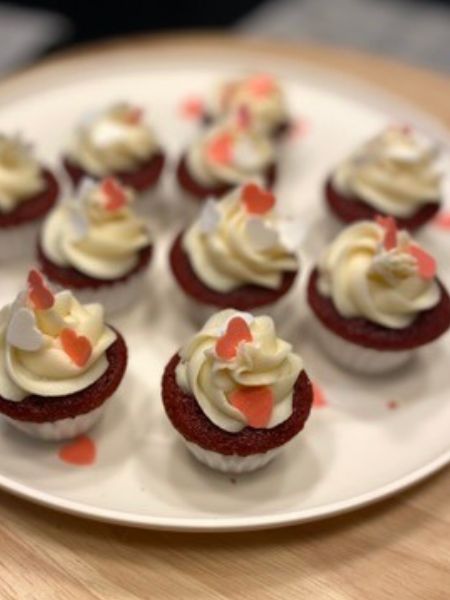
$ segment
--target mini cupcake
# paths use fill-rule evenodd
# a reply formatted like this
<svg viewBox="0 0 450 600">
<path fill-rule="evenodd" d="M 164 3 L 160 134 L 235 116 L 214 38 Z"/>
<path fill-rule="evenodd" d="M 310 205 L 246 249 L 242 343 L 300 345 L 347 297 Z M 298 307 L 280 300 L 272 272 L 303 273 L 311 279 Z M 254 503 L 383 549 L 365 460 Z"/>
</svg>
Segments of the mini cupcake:
<svg viewBox="0 0 450 600">
<path fill-rule="evenodd" d="M 103 111 L 88 116 L 77 129 L 63 159 L 63 164 L 75 187 L 86 177 L 97 179 L 113 176 L 120 180 L 123 184 L 132 188 L 141 196 L 149 196 L 158 182 L 163 169 L 165 158 L 163 152 L 154 132 L 144 120 L 142 109 L 126 103 L 119 103 L 109 107 Z"/>
<path fill-rule="evenodd" d="M 50 215 L 43 226 L 38 247 L 38 258 L 42 271 L 53 285 L 74 290 L 83 302 L 99 301 L 109 314 L 126 308 L 135 301 L 141 292 L 152 253 L 151 237 L 145 221 L 133 212 L 133 191 L 123 187 L 114 178 L 107 178 L 99 183 L 88 179 L 81 185 L 77 198 L 62 202 Z"/>
<path fill-rule="evenodd" d="M 59 191 L 58 183 L 52 173 L 47 169 L 40 165 L 33 155 L 30 147 L 19 137 L 8 137 L 0 134 L 0 261 L 4 262 L 26 257 L 30 248 L 34 248 L 41 222 L 43 218 L 56 202 Z"/>
<path fill-rule="evenodd" d="M 388 128 L 362 146 L 347 160 L 338 166 L 326 182 L 325 193 L 326 202 L 333 215 L 341 222 L 348 223 L 375 218 L 379 214 L 385 216 L 393 216 L 397 221 L 399 227 L 411 230 L 417 229 L 432 219 L 439 210 L 441 198 L 441 185 L 442 175 L 439 168 L 440 157 L 437 146 L 428 139 L 409 127 L 399 127 L 393 126 Z"/>
<path fill-rule="evenodd" d="M 226 193 L 236 186 L 243 183 L 249 179 L 259 179 L 268 187 L 273 187 L 276 178 L 275 147 L 269 138 L 251 128 L 246 120 L 237 116 L 213 125 L 202 132 L 193 142 L 182 157 L 178 165 L 177 176 L 179 184 L 189 198 L 199 200 L 203 200 L 209 196 L 218 197 Z"/>
<path fill-rule="evenodd" d="M 301 431 L 309 414 L 312 401 L 312 387 L 300 357 L 293 352 L 290 344 L 278 338 L 271 318 L 266 316 L 258 317 L 228 309 L 213 315 L 197 334 L 193 336 L 169 362 L 164 373 L 162 385 L 162 398 L 167 415 L 193 455 L 201 462 L 216 470 L 231 473 L 249 472 L 262 467 L 284 448 L 287 443 Z"/>
<path fill-rule="evenodd" d="M 350 226 L 341 233 L 325 252 L 317 267 L 311 274 L 308 289 L 308 302 L 315 316 L 314 329 L 326 352 L 340 364 L 346 368 L 364 373 L 379 373 L 393 369 L 405 363 L 419 347 L 428 344 L 443 334 L 450 327 L 450 298 L 445 288 L 436 276 L 436 263 L 432 256 L 416 243 L 405 230 L 398 231 L 393 217 L 378 217 L 376 221 L 363 221 Z"/>
<path fill-rule="evenodd" d="M 121 334 L 105 325 L 103 309 L 99 304 L 82 305 L 71 292 L 66 290 L 54 294 L 40 273 L 32 269 L 28 276 L 28 286 L 17 297 L 13 303 L 4 307 L 0 313 L 0 412 L 7 421 L 30 436 L 48 440 L 68 439 L 84 433 L 98 421 L 111 397 L 122 380 L 127 365 L 127 349 Z"/>
<path fill-rule="evenodd" d="M 300 264 L 295 250 L 299 229 L 291 231 L 291 223 L 282 220 L 275 211 L 275 195 L 253 183 L 249 183 L 234 190 L 219 201 L 211 199 L 206 202 L 198 219 L 175 239 L 170 252 L 170 263 L 172 272 L 178 284 L 188 298 L 192 299 L 197 307 L 207 306 L 215 310 L 228 307 L 247 311 L 273 304 L 286 294 L 294 283 Z"/>
<path fill-rule="evenodd" d="M 289 130 L 291 120 L 283 90 L 275 78 L 267 74 L 260 73 L 247 76 L 240 79 L 224 82 L 215 90 L 206 109 L 205 122 L 210 123 L 221 119 L 242 109 L 247 110 L 253 127 L 266 135 L 279 139 Z"/>
</svg>

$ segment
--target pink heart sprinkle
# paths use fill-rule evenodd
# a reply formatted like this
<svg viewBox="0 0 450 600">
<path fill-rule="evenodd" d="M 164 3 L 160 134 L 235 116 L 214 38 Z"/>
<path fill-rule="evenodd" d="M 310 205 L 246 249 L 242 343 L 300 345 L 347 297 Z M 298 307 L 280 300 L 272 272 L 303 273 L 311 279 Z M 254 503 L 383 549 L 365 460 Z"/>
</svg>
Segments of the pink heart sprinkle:
<svg viewBox="0 0 450 600">
<path fill-rule="evenodd" d="M 416 260 L 419 274 L 423 279 L 429 280 L 434 278 L 436 274 L 437 268 L 436 260 L 431 255 L 418 245 L 412 244 L 408 248 L 409 254 L 413 256 Z"/>
<path fill-rule="evenodd" d="M 379 215 L 375 219 L 377 223 L 385 230 L 384 241 L 383 240 L 384 248 L 388 251 L 394 249 L 397 245 L 397 226 L 396 222 L 394 218 L 390 216 L 384 217 Z"/>
<path fill-rule="evenodd" d="M 329 405 L 322 390 L 318 385 L 317 383 L 313 383 L 313 407 L 316 408 L 323 408 Z"/>
</svg>

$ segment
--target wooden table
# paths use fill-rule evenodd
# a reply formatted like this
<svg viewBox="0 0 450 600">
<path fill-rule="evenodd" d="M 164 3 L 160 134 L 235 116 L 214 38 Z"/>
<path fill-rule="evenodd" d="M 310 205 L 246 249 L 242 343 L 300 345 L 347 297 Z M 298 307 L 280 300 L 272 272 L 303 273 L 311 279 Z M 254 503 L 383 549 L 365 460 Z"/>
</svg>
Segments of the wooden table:
<svg viewBox="0 0 450 600">
<path fill-rule="evenodd" d="M 406 493 L 364 510 L 321 522 L 282 530 L 228 534 L 178 534 L 138 530 L 91 522 L 53 512 L 0 492 L 0 599 L 64 600 L 68 599 L 107 600 L 165 599 L 254 600 L 278 599 L 361 600 L 449 600 L 450 592 L 450 474 L 448 469 Z M 243 41 L 217 36 L 188 36 L 183 38 L 139 38 L 128 41 L 108 43 L 96 48 L 97 52 L 126 52 L 128 48 L 142 45 L 152 50 L 169 45 L 226 45 L 232 53 L 250 47 L 259 52 L 272 52 L 351 73 L 394 91 L 434 113 L 450 125 L 450 81 L 445 77 L 417 68 L 345 50 L 308 46 L 273 46 L 268 43 Z M 62 67 L 87 50 L 81 50 L 51 60 L 49 65 Z M 19 82 L 23 74 L 12 78 Z"/>
</svg>

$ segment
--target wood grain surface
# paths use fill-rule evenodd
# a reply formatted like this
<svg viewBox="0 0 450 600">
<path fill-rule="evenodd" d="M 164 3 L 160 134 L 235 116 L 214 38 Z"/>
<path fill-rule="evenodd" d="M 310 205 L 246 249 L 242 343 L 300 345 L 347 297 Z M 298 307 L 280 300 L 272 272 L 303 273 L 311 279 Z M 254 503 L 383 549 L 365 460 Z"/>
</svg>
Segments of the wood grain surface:
<svg viewBox="0 0 450 600">
<path fill-rule="evenodd" d="M 263 532 L 224 534 L 177 534 L 139 530 L 92 522 L 50 511 L 0 492 L 0 600 L 47 600 L 84 599 L 90 600 L 183 599 L 296 600 L 302 599 L 335 600 L 449 600 L 450 593 L 450 470 L 446 469 L 420 485 L 390 500 L 354 513 L 316 523 L 290 528 Z M 191 35 L 180 38 L 139 38 L 95 46 L 96 53 L 126 53 L 129 49 L 153 52 L 168 46 L 175 48 L 222 46 L 233 52 L 248 50 L 273 53 L 325 66 L 358 76 L 391 90 L 435 114 L 450 125 L 450 80 L 442 75 L 352 51 L 310 46 L 275 46 L 270 43 L 232 39 L 228 37 Z M 40 74 L 40 70 L 62 68 L 93 50 L 88 48 L 52 59 L 36 69 L 12 76 L 9 80 L 19 82 Z"/>
</svg>

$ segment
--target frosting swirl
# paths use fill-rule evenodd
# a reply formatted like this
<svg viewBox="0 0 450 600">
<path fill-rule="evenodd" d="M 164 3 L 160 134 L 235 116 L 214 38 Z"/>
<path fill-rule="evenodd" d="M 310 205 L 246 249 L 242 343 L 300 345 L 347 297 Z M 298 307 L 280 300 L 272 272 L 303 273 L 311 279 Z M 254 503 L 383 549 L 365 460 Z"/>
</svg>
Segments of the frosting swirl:
<svg viewBox="0 0 450 600">
<path fill-rule="evenodd" d="M 97 177 L 101 177 L 112 173 L 133 171 L 146 161 L 159 150 L 159 144 L 152 130 L 142 117 L 142 110 L 127 103 L 118 103 L 101 112 L 89 116 L 77 129 L 67 150 L 67 155 L 77 164 L 90 174 Z"/>
<path fill-rule="evenodd" d="M 349 197 L 357 197 L 378 211 L 398 217 L 408 217 L 412 215 L 425 204 L 439 202 L 441 195 L 441 176 L 438 165 L 438 149 L 431 141 L 407 127 L 390 127 L 358 149 L 350 158 L 337 167 L 332 176 L 333 183 L 340 192 Z"/>
<path fill-rule="evenodd" d="M 396 232 L 395 225 L 390 227 L 390 234 L 380 222 L 362 221 L 345 229 L 326 250 L 319 263 L 318 289 L 322 294 L 331 298 L 336 309 L 344 318 L 361 317 L 387 328 L 400 329 L 409 326 L 420 312 L 434 307 L 440 300 L 440 290 L 434 275 L 433 259 L 414 243 L 406 231 Z M 427 256 L 428 271 L 422 272 L 422 266 L 419 254 Z"/>
<path fill-rule="evenodd" d="M 105 324 L 103 309 L 100 304 L 81 305 L 71 293 L 65 289 L 54 296 L 49 292 L 53 305 L 45 309 L 36 308 L 29 293 L 21 292 L 14 303 L 5 307 L 0 314 L 0 395 L 10 401 L 19 402 L 29 395 L 35 394 L 46 397 L 52 397 L 70 394 L 84 389 L 101 377 L 108 367 L 105 351 L 116 341 L 116 334 Z M 82 340 L 88 350 L 82 358 L 78 357 L 62 342 L 68 330 L 78 340 Z"/>
<path fill-rule="evenodd" d="M 265 171 L 275 160 L 274 146 L 267 137 L 250 128 L 241 125 L 233 119 L 227 119 L 203 131 L 187 150 L 186 158 L 188 169 L 195 179 L 203 185 L 212 187 L 223 184 L 237 185 L 252 177 L 263 177 Z"/>
<path fill-rule="evenodd" d="M 150 233 L 144 220 L 136 216 L 132 208 L 134 197 L 132 191 L 123 187 L 115 179 L 109 178 L 98 184 L 89 180 L 85 180 L 79 190 L 78 198 L 62 202 L 49 216 L 44 224 L 41 235 L 41 246 L 44 253 L 52 262 L 63 267 L 73 267 L 85 275 L 104 280 L 120 278 L 130 272 L 138 263 L 140 251 L 151 244 Z"/>
<path fill-rule="evenodd" d="M 214 118 L 219 118 L 244 108 L 248 110 L 252 126 L 267 134 L 271 133 L 280 125 L 287 122 L 289 117 L 283 92 L 277 81 L 272 77 L 266 74 L 254 74 L 238 80 L 231 81 L 221 84 L 211 98 L 209 112 Z"/>
<path fill-rule="evenodd" d="M 7 137 L 0 134 L 0 212 L 4 213 L 8 213 L 12 211 L 21 203 L 29 199 L 43 190 L 45 184 L 42 174 L 42 170 L 39 164 L 32 155 L 30 147 L 25 144 L 19 137 Z"/>
<path fill-rule="evenodd" d="M 204 414 L 217 426 L 226 431 L 236 433 L 248 426 L 272 428 L 287 420 L 292 415 L 293 389 L 296 381 L 303 368 L 302 360 L 297 354 L 293 353 L 291 345 L 277 337 L 272 319 L 266 316 L 254 318 L 250 314 L 227 309 L 216 314 L 208 320 L 204 326 L 180 351 L 181 360 L 177 367 L 176 376 L 178 385 L 185 391 L 194 396 Z M 238 343 L 233 357 L 222 355 L 218 341 L 229 333 L 230 324 L 234 321 L 247 329 L 247 340 Z M 248 412 L 243 404 L 233 400 L 236 398 L 244 398 L 247 393 L 252 394 L 252 407 Z M 256 421 L 253 412 L 255 410 L 260 413 Z"/>
<path fill-rule="evenodd" d="M 294 252 L 285 246 L 280 233 L 280 220 L 273 209 L 275 199 L 272 194 L 253 184 L 248 184 L 231 192 L 219 201 L 209 200 L 204 207 L 199 219 L 193 223 L 183 236 L 182 245 L 189 258 L 190 263 L 198 278 L 210 288 L 220 292 L 228 292 L 244 285 L 253 284 L 267 288 L 275 289 L 280 286 L 284 272 L 298 270 L 298 260 Z M 248 205 L 248 198 L 253 199 L 256 204 Z M 265 212 L 254 213 L 257 209 Z"/>
</svg>

